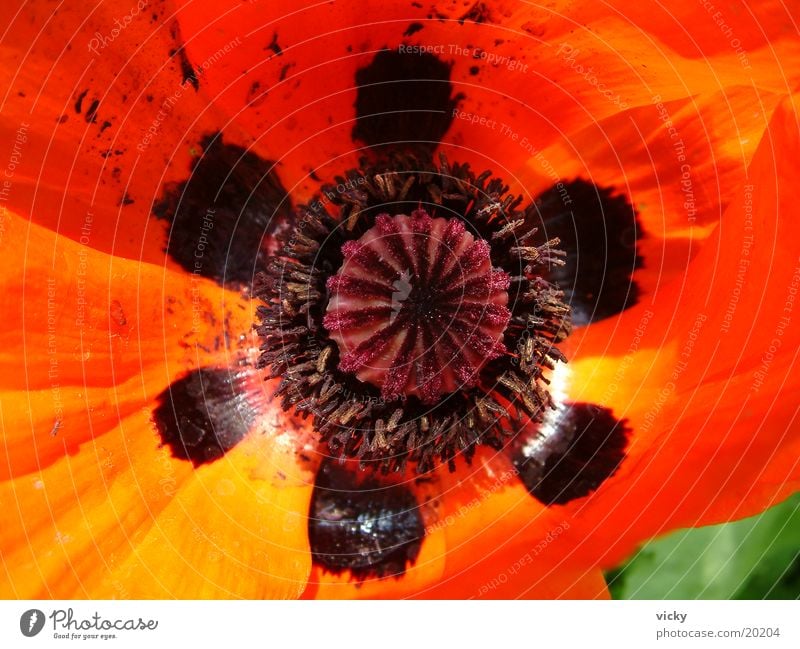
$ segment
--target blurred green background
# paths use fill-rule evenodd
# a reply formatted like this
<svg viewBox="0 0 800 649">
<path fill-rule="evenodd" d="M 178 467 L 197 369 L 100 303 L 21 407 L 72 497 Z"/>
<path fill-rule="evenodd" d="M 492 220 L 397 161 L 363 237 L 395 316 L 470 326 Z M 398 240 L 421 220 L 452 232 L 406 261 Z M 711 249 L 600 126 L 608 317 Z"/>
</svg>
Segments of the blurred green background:
<svg viewBox="0 0 800 649">
<path fill-rule="evenodd" d="M 628 562 L 605 574 L 613 599 L 800 599 L 800 492 L 782 503 L 757 516 L 726 524 L 678 531 L 646 544 Z"/>
</svg>

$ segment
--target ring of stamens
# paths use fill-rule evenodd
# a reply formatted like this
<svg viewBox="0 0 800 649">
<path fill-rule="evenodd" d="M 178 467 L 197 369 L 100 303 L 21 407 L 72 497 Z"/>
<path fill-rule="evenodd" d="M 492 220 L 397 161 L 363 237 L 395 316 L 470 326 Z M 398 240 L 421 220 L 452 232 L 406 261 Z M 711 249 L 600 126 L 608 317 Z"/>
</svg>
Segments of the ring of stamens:
<svg viewBox="0 0 800 649">
<path fill-rule="evenodd" d="M 354 170 L 335 181 L 347 191 L 324 185 L 326 200 L 300 207 L 295 228 L 285 236 L 280 253 L 258 277 L 253 293 L 265 303 L 258 308 L 257 330 L 263 341 L 258 366 L 269 369 L 268 376 L 282 378 L 276 392 L 284 408 L 313 418 L 313 426 L 329 453 L 387 471 L 400 471 L 410 462 L 422 473 L 445 461 L 452 469 L 458 456 L 469 461 L 480 444 L 500 449 L 526 423 L 539 420 L 553 403 L 547 390 L 547 371 L 565 359 L 556 346 L 571 332 L 570 311 L 560 290 L 544 278 L 548 268 L 562 263 L 556 240 L 535 243 L 538 219 L 535 204 L 520 210 L 521 197 L 507 196 L 508 187 L 487 172 L 476 176 L 467 165 L 451 165 L 443 156 L 438 165 L 404 156 Z M 435 282 L 419 282 L 433 277 L 431 268 L 420 274 L 420 248 L 414 249 L 414 229 L 429 227 L 442 230 L 443 249 L 464 250 L 449 256 L 464 265 L 463 271 L 437 269 Z M 346 301 L 357 290 L 346 288 L 361 265 L 372 272 L 379 288 L 372 304 Z M 477 299 L 455 298 L 446 291 L 469 292 L 469 264 L 475 264 Z M 372 259 L 375 245 L 386 253 L 383 260 Z M 462 351 L 475 344 L 484 358 Z M 426 322 L 426 312 L 450 319 Z M 406 362 L 406 357 L 419 361 L 420 372 Z M 378 235 L 387 240 L 384 246 L 370 243 Z M 447 243 L 448 232 L 458 234 L 458 242 Z M 426 264 L 435 256 L 430 241 Z M 394 292 L 398 308 L 393 311 L 391 297 Z"/>
</svg>

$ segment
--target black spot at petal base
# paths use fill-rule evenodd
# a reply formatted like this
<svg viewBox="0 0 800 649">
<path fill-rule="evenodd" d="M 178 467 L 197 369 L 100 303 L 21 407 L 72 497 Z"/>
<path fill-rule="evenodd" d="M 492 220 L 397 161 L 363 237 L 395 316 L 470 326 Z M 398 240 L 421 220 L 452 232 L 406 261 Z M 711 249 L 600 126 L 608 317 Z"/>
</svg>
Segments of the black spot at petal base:
<svg viewBox="0 0 800 649">
<path fill-rule="evenodd" d="M 153 208 L 155 216 L 171 222 L 167 247 L 168 254 L 186 271 L 212 279 L 221 284 L 236 287 L 250 285 L 257 263 L 263 264 L 266 258 L 262 240 L 287 221 L 291 210 L 291 202 L 274 169 L 274 163 L 238 146 L 225 143 L 219 133 L 207 135 L 201 142 L 202 154 L 195 160 L 189 177 L 183 182 L 169 185 Z"/>
<path fill-rule="evenodd" d="M 417 501 L 412 492 L 404 485 L 385 485 L 370 477 L 362 480 L 344 466 L 331 462 L 324 462 L 318 473 L 312 496 L 309 518 L 309 538 L 314 561 L 326 570 L 337 574 L 349 570 L 354 578 L 358 580 L 402 575 L 409 564 L 413 564 L 418 555 L 424 534 L 424 526 Z"/>
<path fill-rule="evenodd" d="M 582 325 L 613 316 L 637 303 L 640 291 L 632 276 L 635 270 L 643 265 L 643 260 L 637 253 L 637 242 L 643 235 L 637 212 L 624 195 L 617 194 L 613 188 L 601 187 L 579 179 L 571 182 L 559 183 L 537 197 L 536 206 L 547 238 L 560 238 L 559 248 L 566 252 L 565 266 L 553 266 L 547 278 L 564 290 L 567 302 L 573 307 L 573 324 Z"/>
<path fill-rule="evenodd" d="M 357 116 L 352 134 L 353 138 L 373 147 L 390 143 L 413 143 L 422 149 L 435 147 L 448 129 L 453 119 L 453 109 L 457 106 L 460 96 L 452 97 L 451 66 L 428 52 L 416 53 L 386 49 L 377 53 L 371 63 L 357 71 L 355 80 L 358 90 L 355 107 Z"/>
<path fill-rule="evenodd" d="M 158 404 L 153 414 L 153 420 L 160 434 L 163 445 L 169 446 L 174 457 L 190 461 L 196 466 L 216 461 L 242 440 L 255 421 L 256 413 L 248 401 L 248 391 L 245 387 L 243 377 L 227 369 L 202 368 L 194 371 L 172 383 L 157 399 Z"/>
<path fill-rule="evenodd" d="M 616 472 L 624 458 L 630 432 L 624 420 L 617 420 L 609 409 L 588 403 L 567 403 L 561 412 L 554 416 L 554 422 L 542 425 L 541 432 L 522 436 L 515 440 L 512 461 L 529 493 L 546 505 L 564 505 L 575 499 L 589 495 Z"/>
</svg>

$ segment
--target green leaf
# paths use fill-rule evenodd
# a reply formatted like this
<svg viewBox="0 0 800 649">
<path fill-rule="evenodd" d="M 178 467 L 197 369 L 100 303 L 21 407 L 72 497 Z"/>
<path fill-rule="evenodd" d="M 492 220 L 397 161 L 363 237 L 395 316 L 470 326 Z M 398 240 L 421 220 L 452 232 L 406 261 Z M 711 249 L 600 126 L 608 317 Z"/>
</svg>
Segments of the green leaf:
<svg viewBox="0 0 800 649">
<path fill-rule="evenodd" d="M 757 516 L 731 523 L 679 531 L 647 544 L 626 563 L 606 575 L 612 595 L 616 599 L 800 599 L 800 493 L 796 495 Z"/>
</svg>

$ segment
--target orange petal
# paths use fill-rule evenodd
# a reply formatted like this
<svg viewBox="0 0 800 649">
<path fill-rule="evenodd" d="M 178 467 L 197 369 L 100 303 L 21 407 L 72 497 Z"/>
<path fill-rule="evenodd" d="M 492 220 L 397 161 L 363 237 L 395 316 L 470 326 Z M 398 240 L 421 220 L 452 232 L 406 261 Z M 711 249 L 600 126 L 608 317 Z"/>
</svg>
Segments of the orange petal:
<svg viewBox="0 0 800 649">
<path fill-rule="evenodd" d="M 475 566 L 428 589 L 420 592 L 416 597 L 426 599 L 515 599 L 610 599 L 603 573 L 598 569 L 577 569 L 568 565 L 550 567 L 537 561 L 531 546 L 523 545 L 506 552 L 494 554 L 488 559 L 475 558 Z"/>
<path fill-rule="evenodd" d="M 315 566 L 303 597 L 316 599 L 367 598 L 488 598 L 575 599 L 608 597 L 605 582 L 599 570 L 552 563 L 543 549 L 567 533 L 570 524 L 563 517 L 557 520 L 542 506 L 533 501 L 501 458 L 482 448 L 477 454 L 474 469 L 461 466 L 453 476 L 443 467 L 432 480 L 417 484 L 415 490 L 427 528 L 419 557 L 401 577 L 353 581 L 348 574 L 332 575 Z"/>
<path fill-rule="evenodd" d="M 644 268 L 635 275 L 644 294 L 656 294 L 660 287 L 684 273 L 687 264 L 700 248 L 745 177 L 747 168 L 780 96 L 754 87 L 735 86 L 722 91 L 665 103 L 660 101 L 600 120 L 571 135 L 568 140 L 548 148 L 543 155 L 564 178 L 583 177 L 603 186 L 612 186 L 625 193 L 638 210 L 645 236 L 638 244 L 638 253 L 644 257 Z"/>
<path fill-rule="evenodd" d="M 249 146 L 278 165 L 276 169 L 290 193 L 305 200 L 316 190 L 313 171 L 328 179 L 357 161 L 359 144 L 352 143 L 356 71 L 369 63 L 380 48 L 407 45 L 431 47 L 452 66 L 454 93 L 464 95 L 460 107 L 471 119 L 455 119 L 447 137 L 449 157 L 491 166 L 516 186 L 536 194 L 541 184 L 574 173 L 574 154 L 565 162 L 547 147 L 569 145 L 573 134 L 637 106 L 653 117 L 655 95 L 667 102 L 694 101 L 687 111 L 705 119 L 704 106 L 719 107 L 709 111 L 713 131 L 738 125 L 758 132 L 764 121 L 752 119 L 770 109 L 769 97 L 792 88 L 799 79 L 786 74 L 800 51 L 794 39 L 787 38 L 783 12 L 726 16 L 747 39 L 745 60 L 702 6 L 682 7 L 669 15 L 626 8 L 622 13 L 594 2 L 559 3 L 543 8 L 504 2 L 481 4 L 485 15 L 475 16 L 459 7 L 440 7 L 434 20 L 426 8 L 338 3 L 335 7 L 273 3 L 269 7 L 244 3 L 228 9 L 196 3 L 165 3 L 162 12 L 136 14 L 113 40 L 107 30 L 114 22 L 113 8 L 64 8 L 53 21 L 46 5 L 32 6 L 30 15 L 10 21 L 8 46 L 0 52 L 11 92 L 4 106 L 3 137 L 17 144 L 21 125 L 25 129 L 8 201 L 13 208 L 79 241 L 87 212 L 96 215 L 90 246 L 152 261 L 163 260 L 164 227 L 149 222 L 152 203 L 167 182 L 183 179 L 203 134 L 224 130 L 226 140 Z M 746 162 L 737 148 L 730 150 L 712 134 L 713 160 L 723 177 Z M 616 146 L 629 144 L 628 132 L 614 137 Z M 756 89 L 742 83 L 743 73 L 758 81 Z M 472 114 L 484 119 L 484 125 L 471 123 Z M 627 175 L 641 175 L 628 164 Z"/>
<path fill-rule="evenodd" d="M 69 598 L 90 596 L 102 585 L 120 589 L 125 585 L 110 578 L 112 567 L 119 557 L 129 554 L 135 547 L 134 536 L 151 525 L 171 499 L 173 494 L 190 475 L 191 465 L 172 460 L 166 448 L 159 448 L 147 411 L 130 416 L 111 431 L 97 440 L 83 445 L 80 451 L 34 473 L 0 483 L 3 504 L 0 544 L 10 578 L 2 586 L 4 596 Z"/>
<path fill-rule="evenodd" d="M 2 585 L 4 596 L 69 598 L 82 597 L 180 597 L 184 598 L 229 597 L 295 597 L 303 590 L 311 562 L 304 522 L 312 487 L 284 433 L 265 422 L 220 461 L 193 470 L 189 463 L 173 459 L 159 444 L 147 411 L 127 418 L 117 428 L 40 472 L 0 483 L 3 503 L 0 545 L 10 579 Z"/>
<path fill-rule="evenodd" d="M 80 444 L 105 433 L 116 426 L 118 422 L 149 404 L 163 388 L 164 376 L 162 369 L 129 379 L 114 388 L 56 384 L 49 388 L 25 391 L 7 391 L 0 394 L 1 422 L 3 445 L 0 449 L 0 480 L 23 475 L 44 468 L 64 455 L 78 453 Z"/>
<path fill-rule="evenodd" d="M 711 118 L 730 123 L 745 123 L 760 134 L 766 121 L 753 121 L 751 112 L 764 113 L 758 97 L 787 91 L 786 63 L 800 56 L 796 41 L 759 42 L 747 51 L 747 74 L 758 80 L 757 92 L 745 93 L 750 84 L 742 84 L 742 61 L 734 48 L 717 48 L 704 57 L 698 55 L 721 41 L 718 28 L 711 19 L 692 23 L 711 27 L 698 31 L 695 52 L 675 51 L 670 44 L 659 45 L 647 31 L 652 21 L 643 29 L 623 15 L 595 3 L 557 3 L 546 8 L 501 2 L 480 4 L 485 13 L 478 18 L 458 7 L 438 7 L 435 19 L 425 7 L 339 3 L 334 7 L 272 4 L 269 8 L 244 5 L 229 12 L 191 2 L 181 9 L 181 25 L 192 60 L 212 59 L 238 33 L 241 22 L 255 26 L 249 38 L 229 49 L 210 70 L 205 85 L 242 131 L 265 134 L 256 144 L 279 161 L 291 192 L 305 196 L 314 189 L 307 176 L 314 170 L 329 178 L 332 172 L 353 164 L 359 155 L 349 137 L 355 122 L 355 71 L 368 65 L 381 48 L 425 47 L 452 66 L 453 93 L 464 96 L 459 107 L 464 117 L 455 119 L 447 135 L 445 150 L 452 159 L 471 160 L 481 167 L 489 165 L 513 183 L 536 192 L 547 177 L 536 154 L 551 145 L 570 141 L 570 135 L 631 108 L 642 107 L 654 114 L 653 97 L 660 96 L 667 102 L 699 98 L 699 104 L 717 107 Z M 728 166 L 740 162 L 737 151 L 726 151 L 724 142 L 712 138 L 715 159 Z M 557 166 L 554 177 L 566 177 L 570 168 Z M 750 18 L 750 32 L 759 26 Z M 419 56 L 418 49 L 406 55 Z"/>
<path fill-rule="evenodd" d="M 450 24 L 427 27 L 419 35 L 430 42 L 457 42 L 460 48 L 470 44 L 472 53 L 480 49 L 479 59 L 455 54 L 453 74 L 457 90 L 467 95 L 461 105 L 467 115 L 455 121 L 446 141 L 454 146 L 446 150 L 451 158 L 473 155 L 478 167 L 494 166 L 496 172 L 533 193 L 561 178 L 569 178 L 584 151 L 572 145 L 572 135 L 636 107 L 657 117 L 654 98 L 658 96 L 665 102 L 696 100 L 698 109 L 717 97 L 715 116 L 727 123 L 749 124 L 746 128 L 760 128 L 753 115 L 765 113 L 757 97 L 786 92 L 799 80 L 795 74 L 787 78 L 785 61 L 795 60 L 800 53 L 796 40 L 762 43 L 747 52 L 749 68 L 745 71 L 735 51 L 727 47 L 706 57 L 675 51 L 654 41 L 647 31 L 628 20 L 627 9 L 619 13 L 604 5 L 586 2 L 551 8 L 518 7 L 500 19 L 501 28 L 490 23 L 468 31 L 468 40 L 462 43 Z M 714 159 L 730 165 L 737 162 L 737 155 L 713 136 L 704 138 L 714 144 Z M 629 129 L 623 136 L 611 144 L 622 149 L 650 134 Z M 698 47 L 721 40 L 715 24 L 707 19 L 712 28 L 702 32 Z M 738 99 L 746 85 L 743 79 L 757 79 L 757 90 L 746 95 L 746 103 Z M 549 150 L 552 145 L 564 147 L 571 153 L 567 163 Z M 477 64 L 481 71 L 474 77 L 470 69 Z M 621 184 L 625 176 L 619 175 L 616 184 Z M 637 170 L 625 167 L 628 174 Z"/>
<path fill-rule="evenodd" d="M 622 0 L 612 0 L 601 6 L 595 5 L 594 12 L 603 14 L 609 10 L 623 15 L 630 24 L 646 33 L 654 39 L 654 46 L 662 46 L 688 58 L 704 58 L 735 53 L 745 71 L 749 71 L 751 53 L 796 38 L 796 30 L 792 27 L 797 15 L 796 7 L 777 0 L 767 0 L 741 10 L 734 6 L 724 8 L 710 4 L 690 2 L 651 6 L 645 5 L 632 5 Z"/>
<path fill-rule="evenodd" d="M 148 530 L 138 538 L 134 551 L 112 573 L 126 584 L 128 597 L 223 598 L 297 598 L 305 587 L 311 566 L 306 527 L 306 518 L 312 490 L 312 477 L 299 466 L 294 447 L 275 433 L 252 434 L 220 460 L 195 471 Z"/>
</svg>

